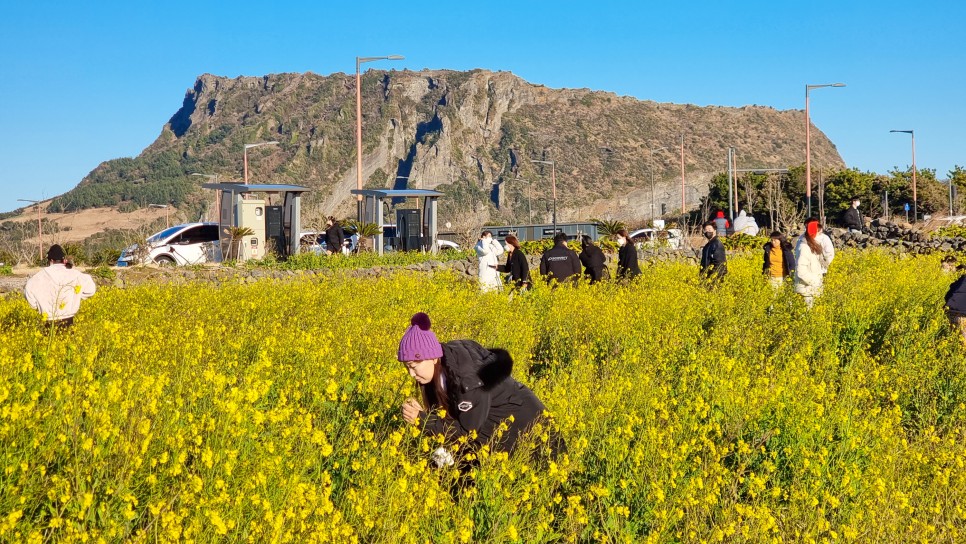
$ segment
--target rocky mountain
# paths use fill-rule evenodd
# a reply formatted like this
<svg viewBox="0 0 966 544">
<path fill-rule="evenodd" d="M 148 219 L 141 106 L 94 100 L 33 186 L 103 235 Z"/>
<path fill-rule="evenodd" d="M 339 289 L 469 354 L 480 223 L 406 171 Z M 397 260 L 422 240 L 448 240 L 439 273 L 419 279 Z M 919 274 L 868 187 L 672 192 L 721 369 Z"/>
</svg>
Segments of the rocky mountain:
<svg viewBox="0 0 966 544">
<path fill-rule="evenodd" d="M 739 168 L 800 166 L 804 153 L 804 112 L 756 106 L 738 108 L 657 103 L 588 89 L 552 89 L 527 82 L 509 72 L 470 71 L 371 71 L 362 76 L 363 142 L 363 177 L 367 187 L 414 187 L 440 190 L 448 195 L 440 201 L 442 222 L 471 212 L 483 221 L 526 221 L 531 203 L 534 221 L 548 221 L 551 196 L 551 169 L 531 159 L 555 161 L 559 221 L 609 216 L 633 221 L 649 215 L 652 192 L 657 209 L 664 202 L 668 213 L 679 211 L 681 202 L 680 137 L 684 136 L 688 206 L 697 204 L 712 174 L 726 170 L 727 147 L 736 146 Z M 191 173 L 217 174 L 222 181 L 242 179 L 243 144 L 273 140 L 281 143 L 249 150 L 250 182 L 297 183 L 315 189 L 307 196 L 306 217 L 351 216 L 356 201 L 349 191 L 356 187 L 355 146 L 355 75 L 306 73 L 227 78 L 206 74 L 199 77 L 157 139 L 136 158 L 103 162 L 73 190 L 51 202 L 54 211 L 106 205 L 143 206 L 150 200 L 173 200 L 180 209 L 203 209 L 212 196 Z M 812 128 L 812 161 L 815 168 L 839 168 L 845 165 L 833 145 L 819 130 Z"/>
</svg>

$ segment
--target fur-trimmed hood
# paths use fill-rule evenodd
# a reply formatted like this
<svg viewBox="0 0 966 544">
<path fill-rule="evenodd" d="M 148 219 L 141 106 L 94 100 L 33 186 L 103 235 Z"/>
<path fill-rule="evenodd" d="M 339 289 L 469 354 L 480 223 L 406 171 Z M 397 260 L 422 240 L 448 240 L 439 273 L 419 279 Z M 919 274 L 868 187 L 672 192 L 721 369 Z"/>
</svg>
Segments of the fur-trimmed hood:
<svg viewBox="0 0 966 544">
<path fill-rule="evenodd" d="M 480 344 L 470 340 L 456 340 L 442 344 L 443 350 L 443 361 L 447 371 L 447 376 L 462 393 L 477 388 L 489 390 L 502 382 L 511 375 L 513 364 L 512 358 L 506 350 L 496 348 L 492 349 L 483 348 Z"/>
</svg>

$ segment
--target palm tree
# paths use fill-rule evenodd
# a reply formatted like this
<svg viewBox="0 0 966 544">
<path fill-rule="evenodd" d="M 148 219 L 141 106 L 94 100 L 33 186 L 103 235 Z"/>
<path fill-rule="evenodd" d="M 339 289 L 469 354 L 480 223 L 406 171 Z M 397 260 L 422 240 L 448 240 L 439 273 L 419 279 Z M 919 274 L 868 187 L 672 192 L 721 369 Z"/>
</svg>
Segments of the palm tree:
<svg viewBox="0 0 966 544">
<path fill-rule="evenodd" d="M 625 223 L 619 220 L 597 219 L 591 219 L 591 221 L 597 224 L 597 231 L 599 235 L 604 237 L 615 238 L 619 231 L 626 228 Z"/>
<path fill-rule="evenodd" d="M 370 245 L 372 237 L 382 233 L 382 229 L 378 224 L 361 222 L 354 220 L 347 221 L 347 228 L 354 231 L 359 237 L 357 251 L 369 251 L 373 249 Z"/>
<path fill-rule="evenodd" d="M 237 260 L 241 252 L 241 245 L 243 237 L 254 235 L 254 231 L 249 227 L 239 227 L 237 226 L 224 229 L 224 231 L 230 238 L 228 249 L 228 254 L 225 260 Z"/>
</svg>

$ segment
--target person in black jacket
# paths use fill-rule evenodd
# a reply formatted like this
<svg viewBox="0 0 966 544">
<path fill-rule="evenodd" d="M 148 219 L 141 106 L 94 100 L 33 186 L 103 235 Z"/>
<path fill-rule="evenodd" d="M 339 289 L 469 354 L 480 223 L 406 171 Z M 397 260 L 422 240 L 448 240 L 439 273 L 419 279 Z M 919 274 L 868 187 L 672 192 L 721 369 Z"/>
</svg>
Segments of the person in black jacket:
<svg viewBox="0 0 966 544">
<path fill-rule="evenodd" d="M 780 288 L 787 279 L 792 276 L 795 269 L 794 249 L 791 243 L 787 241 L 782 233 L 778 231 L 773 231 L 770 236 L 770 241 L 763 245 L 764 255 L 762 272 L 774 288 Z"/>
<path fill-rule="evenodd" d="M 637 249 L 635 246 L 626 229 L 620 229 L 617 234 L 617 240 L 619 247 L 618 255 L 617 276 L 619 278 L 633 279 L 641 273 L 638 263 Z"/>
<path fill-rule="evenodd" d="M 966 275 L 960 275 L 950 286 L 945 296 L 945 302 L 946 312 L 951 324 L 956 330 L 962 334 L 964 341 L 966 341 Z M 944 269 L 950 272 L 962 274 L 966 269 L 966 265 L 956 265 L 956 260 L 954 259 L 948 259 L 943 263 Z"/>
<path fill-rule="evenodd" d="M 326 222 L 325 238 L 326 250 L 326 255 L 338 255 L 342 253 L 344 241 L 344 236 L 342 228 L 338 221 L 334 217 L 330 216 Z"/>
<path fill-rule="evenodd" d="M 500 349 L 488 349 L 471 340 L 455 340 L 440 344 L 433 332 L 429 316 L 421 312 L 414 315 L 399 344 L 398 361 L 403 362 L 421 389 L 424 404 L 413 398 L 405 399 L 402 408 L 403 417 L 408 423 L 421 426 L 424 433 L 435 436 L 442 435 L 448 443 L 465 436 L 473 449 L 489 443 L 495 451 L 512 451 L 520 439 L 544 413 L 545 406 L 530 389 L 511 377 L 513 360 L 507 351 Z M 452 465 L 455 461 L 447 448 L 441 447 L 432 456 L 438 466 Z M 548 443 L 555 457 L 564 446 L 560 437 L 555 437 Z M 507 426 L 504 432 L 499 431 L 501 423 Z M 438 409 L 446 410 L 444 415 Z"/>
<path fill-rule="evenodd" d="M 610 277 L 606 264 L 606 259 L 603 252 L 598 246 L 594 244 L 590 236 L 584 234 L 581 238 L 581 244 L 582 250 L 578 257 L 584 268 L 584 275 L 589 279 L 590 285 Z"/>
<path fill-rule="evenodd" d="M 863 221 L 861 213 L 858 209 L 860 205 L 860 198 L 856 196 L 851 199 L 851 205 L 843 214 L 843 223 L 849 232 L 861 233 L 863 226 Z"/>
<path fill-rule="evenodd" d="M 724 246 L 717 234 L 717 229 L 714 221 L 709 221 L 703 224 L 703 235 L 710 241 L 702 248 L 701 267 L 701 272 L 704 277 L 715 283 L 723 278 L 727 273 L 726 254 Z"/>
<path fill-rule="evenodd" d="M 530 281 L 529 272 L 529 265 L 525 254 L 521 248 L 517 237 L 513 235 L 509 235 L 505 238 L 507 257 L 506 272 L 508 273 L 507 282 L 514 286 L 515 289 L 526 290 L 529 286 Z"/>
<path fill-rule="evenodd" d="M 567 235 L 561 232 L 556 234 L 554 238 L 554 246 L 542 254 L 540 265 L 540 274 L 547 277 L 548 282 L 554 281 L 561 283 L 574 281 L 580 276 L 581 266 L 578 254 L 567 246 Z"/>
</svg>

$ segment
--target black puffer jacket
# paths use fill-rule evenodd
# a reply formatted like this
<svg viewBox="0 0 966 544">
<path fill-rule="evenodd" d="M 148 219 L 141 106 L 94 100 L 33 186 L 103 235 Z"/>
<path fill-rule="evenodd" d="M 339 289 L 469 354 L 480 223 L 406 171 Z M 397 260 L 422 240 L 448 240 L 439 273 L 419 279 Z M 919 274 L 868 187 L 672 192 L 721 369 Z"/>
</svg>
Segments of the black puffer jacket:
<svg viewBox="0 0 966 544">
<path fill-rule="evenodd" d="M 592 284 L 607 278 L 605 275 L 606 269 L 606 259 L 602 250 L 597 246 L 593 244 L 588 244 L 582 248 L 579 258 L 584 267 L 584 272 Z"/>
<path fill-rule="evenodd" d="M 424 432 L 435 435 L 441 434 L 451 439 L 477 431 L 477 445 L 488 443 L 494 436 L 500 424 L 512 415 L 514 420 L 500 438 L 493 441 L 493 449 L 500 451 L 511 451 L 521 435 L 546 408 L 531 390 L 511 377 L 512 359 L 507 351 L 500 349 L 489 350 L 470 340 L 456 340 L 442 344 L 443 356 L 441 363 L 445 369 L 446 389 L 450 402 L 446 418 L 440 418 L 437 413 L 420 413 L 420 421 L 424 423 Z"/>
<path fill-rule="evenodd" d="M 966 276 L 962 276 L 955 281 L 951 285 L 945 296 L 946 307 L 951 311 L 958 314 L 966 315 Z"/>
<path fill-rule="evenodd" d="M 702 274 L 708 278 L 714 280 L 720 279 L 727 274 L 726 253 L 724 246 L 719 237 L 715 236 L 702 248 L 701 267 Z"/>
</svg>

